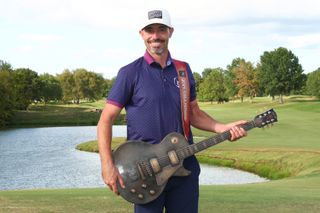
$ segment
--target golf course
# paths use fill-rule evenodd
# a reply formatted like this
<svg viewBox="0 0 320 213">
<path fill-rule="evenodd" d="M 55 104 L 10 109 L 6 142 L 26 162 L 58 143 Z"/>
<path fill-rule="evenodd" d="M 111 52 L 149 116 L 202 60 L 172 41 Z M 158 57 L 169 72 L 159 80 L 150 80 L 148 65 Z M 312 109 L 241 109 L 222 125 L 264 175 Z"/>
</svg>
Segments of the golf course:
<svg viewBox="0 0 320 213">
<path fill-rule="evenodd" d="M 320 121 L 320 102 L 308 96 L 287 96 L 283 104 L 279 104 L 278 100 L 273 100 L 269 97 L 255 98 L 251 101 L 247 100 L 243 102 L 233 101 L 222 104 L 200 103 L 200 108 L 219 121 L 228 122 L 239 120 L 252 120 L 257 115 L 271 108 L 277 113 L 278 121 L 272 127 L 256 128 L 249 131 L 248 136 L 236 142 L 226 141 L 196 154 L 199 161 L 203 163 L 240 169 L 257 174 L 270 180 L 262 183 L 234 185 L 200 185 L 199 212 L 204 213 L 218 212 L 223 213 L 237 212 L 280 213 L 316 213 L 320 212 L 320 131 L 319 127 Z M 132 212 L 132 204 L 115 195 L 107 188 L 44 189 L 0 191 L 0 213 L 56 213 L 60 212 L 73 213 L 103 213 L 110 212 L 119 213 Z M 30 107 L 29 111 L 19 111 L 13 119 L 13 127 L 75 125 L 96 125 L 99 115 L 95 110 L 103 108 L 104 100 L 93 103 L 85 103 L 78 105 L 37 105 Z M 78 149 L 89 151 L 97 151 L 97 141 L 85 142 L 79 145 Z M 196 143 L 212 135 L 212 133 L 192 129 Z M 124 139 L 115 139 L 114 147 L 120 144 Z M 119 118 L 120 124 L 124 119 L 124 113 Z"/>
</svg>

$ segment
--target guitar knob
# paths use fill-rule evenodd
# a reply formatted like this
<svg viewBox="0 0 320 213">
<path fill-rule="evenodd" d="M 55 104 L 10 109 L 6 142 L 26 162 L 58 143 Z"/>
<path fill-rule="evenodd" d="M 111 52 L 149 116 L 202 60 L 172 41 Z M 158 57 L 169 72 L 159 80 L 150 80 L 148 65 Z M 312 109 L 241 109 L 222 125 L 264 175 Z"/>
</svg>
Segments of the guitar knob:
<svg viewBox="0 0 320 213">
<path fill-rule="evenodd" d="M 133 187 L 130 191 L 132 193 L 136 193 L 136 191 Z"/>
<path fill-rule="evenodd" d="M 144 183 L 140 186 L 145 189 L 147 188 L 147 185 Z"/>
<path fill-rule="evenodd" d="M 156 193 L 155 190 L 151 190 L 149 191 L 150 195 L 154 195 Z"/>
<path fill-rule="evenodd" d="M 141 199 L 145 198 L 144 197 L 142 194 L 138 194 L 138 198 Z"/>
</svg>

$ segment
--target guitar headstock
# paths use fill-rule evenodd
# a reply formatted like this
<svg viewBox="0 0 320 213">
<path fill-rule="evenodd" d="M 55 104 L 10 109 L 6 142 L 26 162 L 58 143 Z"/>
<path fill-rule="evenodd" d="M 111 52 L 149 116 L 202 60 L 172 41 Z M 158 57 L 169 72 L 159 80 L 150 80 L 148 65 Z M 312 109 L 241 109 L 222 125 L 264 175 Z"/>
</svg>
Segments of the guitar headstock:
<svg viewBox="0 0 320 213">
<path fill-rule="evenodd" d="M 258 115 L 254 118 L 254 122 L 256 127 L 261 128 L 265 126 L 269 125 L 278 121 L 277 119 L 277 115 L 275 111 L 272 109 L 270 109 L 265 112 Z"/>
</svg>

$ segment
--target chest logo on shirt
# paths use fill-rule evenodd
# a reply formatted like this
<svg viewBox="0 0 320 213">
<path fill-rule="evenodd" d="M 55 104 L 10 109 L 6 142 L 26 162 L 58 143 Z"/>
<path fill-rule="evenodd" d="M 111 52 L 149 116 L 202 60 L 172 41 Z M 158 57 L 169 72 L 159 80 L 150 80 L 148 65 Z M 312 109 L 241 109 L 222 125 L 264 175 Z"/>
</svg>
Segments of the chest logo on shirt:
<svg viewBox="0 0 320 213">
<path fill-rule="evenodd" d="M 179 88 L 179 82 L 178 77 L 175 77 L 174 79 L 174 83 L 177 88 Z"/>
</svg>

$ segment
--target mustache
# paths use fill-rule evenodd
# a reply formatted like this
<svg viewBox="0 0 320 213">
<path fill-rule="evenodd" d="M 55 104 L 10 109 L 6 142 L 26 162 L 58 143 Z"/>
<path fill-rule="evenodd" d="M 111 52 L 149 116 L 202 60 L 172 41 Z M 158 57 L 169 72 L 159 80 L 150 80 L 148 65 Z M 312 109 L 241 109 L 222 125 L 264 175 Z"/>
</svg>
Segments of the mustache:
<svg viewBox="0 0 320 213">
<path fill-rule="evenodd" d="M 165 41 L 166 40 L 158 39 L 151 39 L 153 40 L 149 40 L 148 43 L 164 43 Z"/>
</svg>

